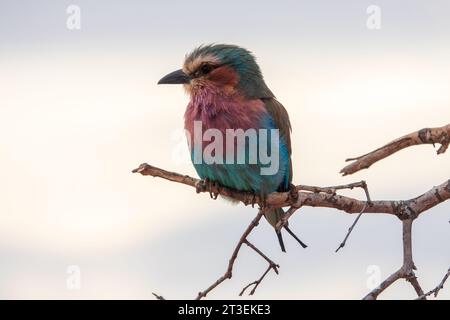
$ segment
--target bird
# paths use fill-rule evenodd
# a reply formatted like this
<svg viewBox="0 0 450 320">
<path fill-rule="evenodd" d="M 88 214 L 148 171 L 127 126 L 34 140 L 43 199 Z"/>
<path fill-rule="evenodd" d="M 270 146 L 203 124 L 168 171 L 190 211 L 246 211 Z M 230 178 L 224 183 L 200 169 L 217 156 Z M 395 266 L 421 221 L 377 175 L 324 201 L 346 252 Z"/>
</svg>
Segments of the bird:
<svg viewBox="0 0 450 320">
<path fill-rule="evenodd" d="M 186 55 L 182 68 L 168 74 L 159 80 L 157 84 L 182 84 L 190 98 L 184 116 L 184 125 L 188 138 L 192 160 L 196 171 L 200 178 L 207 183 L 213 183 L 240 191 L 250 192 L 263 198 L 273 192 L 286 192 L 292 190 L 292 179 L 293 173 L 291 155 L 291 126 L 288 113 L 266 84 L 260 68 L 253 53 L 240 46 L 228 44 L 205 44 L 198 47 Z M 244 162 L 237 162 L 236 153 L 229 157 L 236 161 L 226 161 L 206 162 L 200 154 L 200 161 L 196 161 L 195 148 L 192 144 L 192 140 L 195 135 L 195 122 L 200 123 L 202 131 L 213 129 L 225 134 L 230 130 L 255 130 L 257 137 L 261 138 L 261 130 L 269 130 L 271 135 L 278 131 L 278 140 L 275 147 L 275 152 L 278 156 L 278 168 L 271 174 L 262 174 L 262 169 L 267 167 L 257 154 L 257 160 L 250 164 L 251 152 L 250 146 L 246 144 L 237 146 L 236 143 L 229 145 L 223 141 L 215 141 L 224 148 L 223 153 L 228 154 L 232 147 L 244 152 Z M 283 208 L 263 208 L 264 217 L 274 227 L 282 252 L 286 251 L 281 231 L 275 227 L 285 214 Z M 300 243 L 302 247 L 307 247 L 292 231 L 287 224 L 283 228 Z M 257 142 L 259 148 L 272 148 L 271 141 L 262 142 L 260 138 Z M 207 141 L 201 140 L 199 151 L 206 151 Z"/>
</svg>

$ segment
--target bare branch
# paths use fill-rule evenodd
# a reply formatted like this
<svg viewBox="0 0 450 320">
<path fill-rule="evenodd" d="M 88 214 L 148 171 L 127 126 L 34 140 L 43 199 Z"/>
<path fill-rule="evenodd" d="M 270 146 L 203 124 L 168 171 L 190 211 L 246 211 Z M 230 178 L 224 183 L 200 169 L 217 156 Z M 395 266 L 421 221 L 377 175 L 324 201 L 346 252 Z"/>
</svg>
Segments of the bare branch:
<svg viewBox="0 0 450 320">
<path fill-rule="evenodd" d="M 450 276 L 450 267 L 447 272 L 439 284 L 433 289 L 424 294 L 423 294 L 416 299 L 419 300 L 424 299 L 427 297 L 433 294 L 436 298 L 440 290 L 444 288 L 444 285 L 447 280 Z"/>
<path fill-rule="evenodd" d="M 412 250 L 412 229 L 413 219 L 407 219 L 402 221 L 403 229 L 403 264 L 401 268 L 391 275 L 362 299 L 367 300 L 372 300 L 377 299 L 378 295 L 380 294 L 395 282 L 400 279 L 404 279 L 411 283 L 417 294 L 420 298 L 423 294 L 423 292 L 417 279 L 414 272 L 416 268 L 413 261 Z"/>
<path fill-rule="evenodd" d="M 446 125 L 446 126 L 434 128 L 425 128 L 409 134 L 395 140 L 382 147 L 360 157 L 346 159 L 346 161 L 355 161 L 342 169 L 341 173 L 345 176 L 370 167 L 374 163 L 389 156 L 398 151 L 411 146 L 423 144 L 441 144 L 440 148 L 437 150 L 437 154 L 441 154 L 445 152 L 450 142 L 450 124 Z"/>
<path fill-rule="evenodd" d="M 373 300 L 377 299 L 378 295 L 395 282 L 399 279 L 402 278 L 401 274 L 401 270 L 398 270 L 395 272 L 386 279 L 377 287 L 364 297 L 363 300 Z"/>
<path fill-rule="evenodd" d="M 364 213 L 390 214 L 395 215 L 402 219 L 408 218 L 410 214 L 417 215 L 449 199 L 450 199 L 450 179 L 435 187 L 423 194 L 410 200 L 401 201 L 385 200 L 371 201 L 370 205 L 365 201 L 355 199 L 330 192 L 333 187 L 321 188 L 327 192 L 298 192 L 298 198 L 294 200 L 290 196 L 290 192 L 279 193 L 275 192 L 268 195 L 265 202 L 268 207 L 280 207 L 293 206 L 297 208 L 304 206 L 334 208 L 352 214 L 363 212 Z M 171 181 L 184 184 L 196 188 L 196 186 L 201 180 L 161 169 L 144 163 L 132 172 L 162 178 Z M 262 204 L 260 198 L 251 193 L 238 191 L 221 186 L 213 186 L 211 191 L 234 199 L 240 201 L 246 205 L 250 205 L 254 202 Z M 310 186 L 311 190 L 317 190 L 318 187 Z M 301 190 L 308 186 L 299 186 Z"/>
<path fill-rule="evenodd" d="M 418 281 L 416 276 L 413 276 L 405 279 L 412 285 L 415 290 L 418 297 L 422 297 L 424 294 L 424 293 Z M 420 299 L 421 300 L 426 300 L 425 296 L 424 298 Z"/>
<path fill-rule="evenodd" d="M 403 230 L 403 265 L 386 279 L 376 288 L 366 295 L 363 299 L 376 299 L 385 290 L 398 280 L 403 279 L 409 282 L 414 289 L 419 299 L 424 299 L 432 294 L 437 295 L 450 275 L 450 268 L 438 287 L 428 292 L 424 293 L 414 273 L 415 267 L 412 254 L 412 225 L 414 221 L 420 214 L 441 203 L 450 199 L 450 180 L 445 181 L 441 184 L 414 198 L 407 200 L 371 200 L 367 186 L 364 181 L 339 186 L 323 187 L 301 185 L 293 186 L 290 191 L 281 193 L 275 192 L 268 195 L 263 199 L 252 193 L 239 191 L 188 176 L 164 170 L 144 163 L 131 172 L 161 178 L 193 187 L 198 192 L 209 192 L 212 198 L 216 199 L 218 194 L 237 200 L 247 205 L 259 204 L 261 208 L 273 208 L 290 207 L 276 227 L 278 230 L 287 226 L 289 218 L 303 206 L 334 208 L 352 214 L 358 214 L 341 244 L 336 251 L 345 246 L 346 241 L 363 213 L 389 214 L 397 216 L 402 222 Z M 348 159 L 348 161 L 355 161 L 340 171 L 345 175 L 350 174 L 369 167 L 374 163 L 406 147 L 421 144 L 441 143 L 438 154 L 444 153 L 450 142 L 450 124 L 439 128 L 426 128 L 402 137 L 372 152 L 357 158 Z M 259 279 L 250 283 L 242 289 L 240 295 L 244 294 L 247 289 L 253 287 L 250 292 L 251 296 L 272 268 L 277 275 L 279 266 L 246 239 L 258 224 L 264 214 L 261 209 L 243 233 L 230 258 L 227 269 L 224 274 L 205 290 L 198 293 L 196 300 L 201 299 L 227 279 L 232 277 L 233 268 L 239 252 L 244 243 L 268 262 L 268 267 Z M 364 188 L 366 200 L 360 200 L 336 194 L 337 190 L 352 189 L 356 187 Z M 157 299 L 164 300 L 162 296 L 152 293 Z"/>
</svg>

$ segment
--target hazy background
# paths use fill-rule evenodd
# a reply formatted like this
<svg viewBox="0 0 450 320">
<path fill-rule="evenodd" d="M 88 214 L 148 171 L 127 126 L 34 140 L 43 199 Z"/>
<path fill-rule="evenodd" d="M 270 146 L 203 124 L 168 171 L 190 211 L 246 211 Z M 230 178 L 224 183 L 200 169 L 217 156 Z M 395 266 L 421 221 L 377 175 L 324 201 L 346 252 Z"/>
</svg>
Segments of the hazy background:
<svg viewBox="0 0 450 320">
<path fill-rule="evenodd" d="M 190 188 L 162 180 L 130 174 L 132 169 L 144 162 L 194 176 L 193 166 L 180 160 L 185 143 L 182 133 L 183 113 L 188 99 L 181 87 L 155 85 L 163 75 L 180 67 L 186 52 L 205 42 L 234 43 L 250 49 L 256 54 L 269 86 L 290 113 L 293 130 L 294 182 L 303 184 L 330 185 L 367 180 L 373 199 L 406 199 L 415 196 L 450 178 L 450 153 L 438 156 L 430 145 L 407 149 L 353 176 L 342 178 L 338 173 L 347 157 L 363 154 L 413 130 L 450 123 L 450 3 L 446 1 L 278 1 L 271 4 L 258 1 L 10 1 L 0 0 L 0 298 L 126 298 L 153 299 L 152 290 L 169 298 L 193 298 L 223 272 L 237 239 L 256 213 L 253 209 L 210 200 L 208 195 L 198 195 Z M 344 249 L 334 253 L 354 217 L 335 210 L 304 208 L 291 220 L 292 227 L 310 247 L 304 251 L 287 235 L 287 255 L 280 252 L 273 230 L 264 222 L 251 236 L 251 241 L 281 265 L 279 277 L 271 273 L 259 288 L 254 298 L 299 299 L 318 298 L 359 299 L 368 292 L 369 267 L 375 265 L 384 279 L 401 265 L 401 224 L 394 216 L 363 216 Z M 420 281 L 426 291 L 436 286 L 450 265 L 449 201 L 422 215 L 414 225 L 413 248 Z M 240 253 L 233 278 L 210 294 L 209 298 L 235 298 L 243 286 L 256 279 L 267 266 L 261 258 L 246 248 Z M 412 298 L 416 295 L 410 285 L 401 280 L 380 297 L 385 298 Z M 81 30 L 68 30 L 66 8 L 73 3 L 81 8 Z M 381 30 L 371 30 L 366 27 L 368 5 L 381 7 Z M 78 290 L 67 286 L 72 264 L 81 271 L 81 286 Z M 363 199 L 360 189 L 346 194 Z M 447 286 L 438 297 L 450 299 Z"/>
</svg>

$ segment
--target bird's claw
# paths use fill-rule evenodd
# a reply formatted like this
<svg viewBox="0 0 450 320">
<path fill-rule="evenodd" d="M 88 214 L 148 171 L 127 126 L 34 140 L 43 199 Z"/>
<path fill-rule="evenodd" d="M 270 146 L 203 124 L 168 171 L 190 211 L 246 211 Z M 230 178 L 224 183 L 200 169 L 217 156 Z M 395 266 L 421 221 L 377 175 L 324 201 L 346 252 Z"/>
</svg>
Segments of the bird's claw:
<svg viewBox="0 0 450 320">
<path fill-rule="evenodd" d="M 206 189 L 205 182 L 204 180 L 200 180 L 196 183 L 195 187 L 196 189 L 196 193 L 200 193 L 205 191 Z"/>
<path fill-rule="evenodd" d="M 212 199 L 216 200 L 217 199 L 219 194 L 220 194 L 220 186 L 217 181 L 211 181 L 210 179 L 206 178 L 197 182 L 196 187 L 196 192 L 199 193 L 207 191 Z"/>
<path fill-rule="evenodd" d="M 220 193 L 220 184 L 216 181 L 211 181 L 210 184 L 209 189 L 210 197 L 214 200 L 216 200 L 218 197 Z"/>
<path fill-rule="evenodd" d="M 260 196 L 259 194 L 260 199 L 260 203 L 261 209 L 262 209 L 266 208 L 267 202 L 267 194 L 263 193 L 265 192 L 260 192 Z"/>
<path fill-rule="evenodd" d="M 256 202 L 256 196 L 257 196 L 255 192 L 252 193 L 252 196 L 251 205 L 253 209 Z"/>
<path fill-rule="evenodd" d="M 259 205 L 259 210 L 262 210 L 265 206 L 265 197 L 263 193 L 258 193 L 254 191 L 252 192 L 252 196 L 251 205 L 253 209 L 256 203 L 257 204 Z M 260 199 L 257 199 L 258 198 Z M 257 201 L 258 200 L 260 201 Z"/>
<path fill-rule="evenodd" d="M 298 192 L 296 186 L 294 184 L 290 183 L 289 188 L 289 196 L 288 194 L 289 200 L 291 200 L 292 202 L 296 202 L 298 198 Z"/>
</svg>

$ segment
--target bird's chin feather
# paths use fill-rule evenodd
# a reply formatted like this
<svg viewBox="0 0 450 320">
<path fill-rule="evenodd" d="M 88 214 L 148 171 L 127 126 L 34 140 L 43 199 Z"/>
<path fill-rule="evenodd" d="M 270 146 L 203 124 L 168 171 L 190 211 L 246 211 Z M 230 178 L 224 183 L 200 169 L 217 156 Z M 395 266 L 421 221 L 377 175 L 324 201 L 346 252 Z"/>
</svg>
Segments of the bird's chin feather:
<svg viewBox="0 0 450 320">
<path fill-rule="evenodd" d="M 192 90 L 192 86 L 189 84 L 184 84 L 183 87 L 185 91 L 187 94 L 191 94 Z"/>
</svg>

